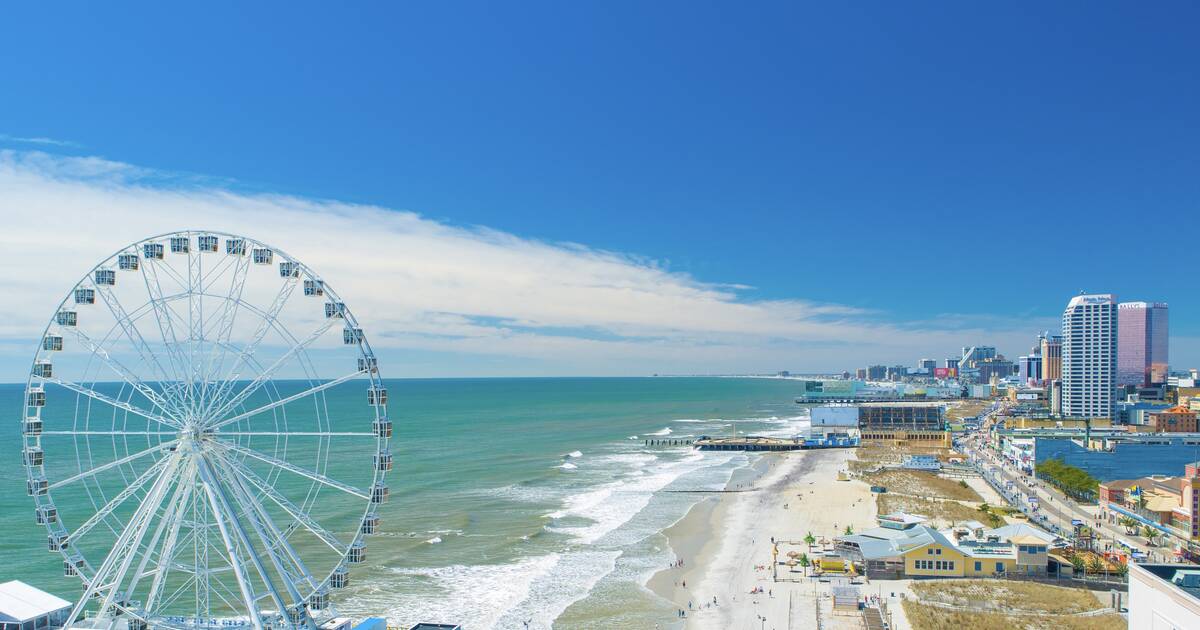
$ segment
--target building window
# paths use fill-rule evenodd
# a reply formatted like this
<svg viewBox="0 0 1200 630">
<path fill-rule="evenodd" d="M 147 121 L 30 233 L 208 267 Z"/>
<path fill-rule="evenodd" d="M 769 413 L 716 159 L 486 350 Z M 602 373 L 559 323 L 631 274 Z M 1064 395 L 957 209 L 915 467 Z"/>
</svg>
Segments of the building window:
<svg viewBox="0 0 1200 630">
<path fill-rule="evenodd" d="M 982 562 L 980 561 L 975 561 L 974 566 L 974 570 L 977 572 L 982 571 Z"/>
<path fill-rule="evenodd" d="M 995 565 L 995 569 L 997 573 L 1004 573 L 1004 564 L 1001 562 L 996 562 Z"/>
</svg>

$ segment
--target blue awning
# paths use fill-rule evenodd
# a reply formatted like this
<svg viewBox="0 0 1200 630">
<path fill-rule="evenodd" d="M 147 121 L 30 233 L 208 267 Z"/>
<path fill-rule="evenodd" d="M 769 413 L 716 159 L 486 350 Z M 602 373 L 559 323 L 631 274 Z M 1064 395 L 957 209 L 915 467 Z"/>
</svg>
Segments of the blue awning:
<svg viewBox="0 0 1200 630">
<path fill-rule="evenodd" d="M 1109 503 L 1109 507 L 1117 512 L 1130 517 L 1142 523 L 1160 531 L 1165 534 L 1170 535 L 1175 535 L 1172 531 L 1160 524 L 1150 520 L 1136 513 L 1121 507 L 1113 503 Z"/>
</svg>

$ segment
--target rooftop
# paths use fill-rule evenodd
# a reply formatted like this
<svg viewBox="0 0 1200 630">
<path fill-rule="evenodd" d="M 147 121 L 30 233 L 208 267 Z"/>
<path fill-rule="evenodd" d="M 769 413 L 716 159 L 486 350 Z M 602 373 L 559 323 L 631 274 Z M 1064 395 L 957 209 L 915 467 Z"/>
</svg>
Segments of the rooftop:
<svg viewBox="0 0 1200 630">
<path fill-rule="evenodd" d="M 945 403 L 941 402 L 921 401 L 898 401 L 894 402 L 862 402 L 857 406 L 864 407 L 944 407 Z"/>
<path fill-rule="evenodd" d="M 1137 579 L 1145 584 L 1147 580 L 1142 577 L 1142 572 L 1154 579 L 1153 584 L 1156 588 L 1164 590 L 1173 590 L 1187 595 L 1196 600 L 1200 600 L 1200 587 L 1192 585 L 1196 583 L 1195 578 L 1188 578 L 1188 574 L 1194 571 L 1200 571 L 1200 565 L 1162 564 L 1152 564 L 1130 563 L 1130 580 Z"/>
<path fill-rule="evenodd" d="M 1076 296 L 1069 301 L 1068 308 L 1084 305 L 1103 304 L 1115 304 L 1116 300 L 1114 294 L 1094 294 L 1090 295 L 1082 295 Z"/>
<path fill-rule="evenodd" d="M 1016 558 L 1016 551 L 1012 544 L 1006 543 L 985 543 L 965 542 L 957 547 L 964 555 L 973 558 Z"/>
<path fill-rule="evenodd" d="M 30 621 L 62 609 L 71 607 L 72 603 L 20 581 L 14 580 L 0 584 L 0 620 L 21 622 Z"/>
<path fill-rule="evenodd" d="M 921 516 L 904 512 L 898 512 L 890 514 L 881 515 L 876 518 L 881 523 L 887 522 L 893 524 L 915 525 L 926 521 L 927 519 Z"/>
<path fill-rule="evenodd" d="M 1055 540 L 1055 536 L 1049 533 L 1028 524 L 1020 523 L 1005 526 L 987 531 L 986 535 L 999 537 L 1002 540 L 1011 540 L 1021 537 L 1034 537 L 1046 544 L 1052 544 Z"/>
</svg>

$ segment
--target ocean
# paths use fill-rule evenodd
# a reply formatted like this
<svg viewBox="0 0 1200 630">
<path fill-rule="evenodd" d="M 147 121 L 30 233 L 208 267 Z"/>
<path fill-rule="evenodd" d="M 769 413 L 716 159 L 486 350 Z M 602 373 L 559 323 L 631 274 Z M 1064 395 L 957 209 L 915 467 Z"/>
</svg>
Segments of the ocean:
<svg viewBox="0 0 1200 630">
<path fill-rule="evenodd" d="M 701 453 L 686 447 L 646 447 L 643 440 L 731 434 L 793 435 L 807 428 L 807 410 L 793 402 L 799 383 L 784 379 L 664 378 L 549 378 L 390 380 L 389 414 L 397 426 L 392 448 L 396 464 L 388 479 L 392 498 L 381 511 L 382 533 L 368 538 L 368 562 L 351 570 L 351 588 L 335 592 L 334 604 L 350 616 L 384 615 L 401 627 L 421 621 L 461 623 L 467 630 L 498 628 L 578 628 L 597 627 L 602 620 L 614 627 L 648 627 L 672 615 L 675 607 L 643 588 L 647 578 L 672 560 L 662 530 L 681 518 L 701 495 L 673 490 L 719 489 L 752 458 L 742 453 Z M 11 410 L 13 421 L 5 424 L 6 455 L 0 458 L 0 525 L 7 534 L 0 541 L 1 579 L 18 578 L 72 600 L 81 592 L 77 578 L 63 578 L 61 556 L 46 551 L 45 530 L 35 524 L 20 462 L 19 418 L 23 386 L 0 384 L 0 406 Z M 327 400 L 332 418 L 341 405 L 361 405 L 361 385 L 351 382 L 330 390 Z"/>
</svg>

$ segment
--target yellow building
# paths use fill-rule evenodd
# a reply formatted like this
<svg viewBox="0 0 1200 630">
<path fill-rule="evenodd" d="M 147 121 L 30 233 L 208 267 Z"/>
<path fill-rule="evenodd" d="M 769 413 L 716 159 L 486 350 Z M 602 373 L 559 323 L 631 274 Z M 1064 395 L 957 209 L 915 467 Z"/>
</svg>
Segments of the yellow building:
<svg viewBox="0 0 1200 630">
<path fill-rule="evenodd" d="M 903 553 L 906 576 L 917 577 L 963 577 L 966 564 L 964 554 L 949 541 L 935 531 L 931 541 L 908 550 Z"/>
<path fill-rule="evenodd" d="M 837 553 L 861 568 L 861 572 L 873 579 L 900 579 L 906 577 L 986 577 L 1012 574 L 1045 575 L 1049 559 L 1048 552 L 1054 540 L 1053 536 L 1025 524 L 1010 525 L 988 530 L 982 523 L 968 522 L 957 528 L 940 531 L 922 524 L 925 518 L 907 514 L 878 516 L 881 526 L 858 534 L 839 537 L 836 544 Z"/>
<path fill-rule="evenodd" d="M 997 576 L 1015 572 L 1017 568 L 1017 558 L 1013 546 L 1009 544 L 999 545 L 965 545 L 960 548 L 964 553 L 965 559 L 964 576 L 969 577 Z"/>
</svg>

